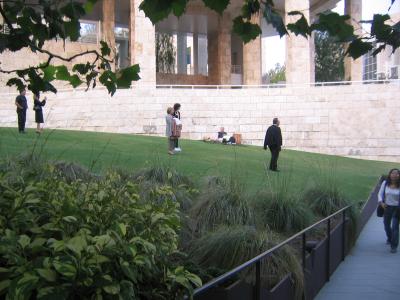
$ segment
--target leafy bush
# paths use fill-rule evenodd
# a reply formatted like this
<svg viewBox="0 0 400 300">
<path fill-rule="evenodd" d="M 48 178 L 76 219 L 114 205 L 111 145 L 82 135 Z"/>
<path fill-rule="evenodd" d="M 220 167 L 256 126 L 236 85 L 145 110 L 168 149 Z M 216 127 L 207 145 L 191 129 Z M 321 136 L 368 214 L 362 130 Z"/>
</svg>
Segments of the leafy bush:
<svg viewBox="0 0 400 300">
<path fill-rule="evenodd" d="M 168 190 L 158 190 L 157 193 L 166 193 L 164 202 L 160 203 L 149 201 L 145 203 L 140 198 L 137 184 L 128 181 L 123 184 L 118 174 L 111 173 L 94 181 L 87 182 L 80 180 L 69 183 L 53 165 L 43 165 L 41 180 L 35 180 L 34 176 L 21 176 L 19 181 L 9 180 L 10 172 L 0 172 L 0 298 L 5 296 L 9 299 L 119 299 L 175 299 L 181 297 L 183 292 L 192 292 L 192 286 L 201 284 L 199 278 L 182 267 L 171 262 L 170 257 L 177 251 L 178 239 L 177 233 L 180 227 L 179 204 L 168 198 Z"/>
<path fill-rule="evenodd" d="M 214 229 L 220 225 L 243 225 L 251 223 L 252 219 L 252 216 L 247 195 L 246 195 L 242 186 L 237 180 L 231 179 L 228 181 L 213 177 L 200 191 L 200 194 L 190 213 L 191 218 L 196 222 L 195 227 L 198 232 L 204 232 L 208 230 Z"/>
<path fill-rule="evenodd" d="M 258 231 L 252 226 L 236 226 L 234 227 L 220 227 L 214 232 L 210 232 L 204 235 L 193 243 L 190 253 L 191 260 L 204 268 L 216 266 L 227 271 L 234 268 L 273 247 L 277 242 L 277 237 L 268 231 Z M 297 294 L 301 295 L 304 285 L 304 281 L 302 268 L 292 249 L 288 246 L 284 246 L 281 250 L 277 251 L 270 257 L 262 262 L 262 281 L 268 283 L 268 287 L 272 287 L 280 281 L 286 274 L 292 273 L 292 279 L 295 283 Z M 254 281 L 254 269 L 251 269 L 241 275 L 248 280 Z"/>
<path fill-rule="evenodd" d="M 301 231 L 312 223 L 314 219 L 314 217 L 307 204 L 290 194 L 284 195 L 274 192 L 262 191 L 256 195 L 252 202 L 257 225 L 263 228 L 269 228 L 277 231 L 291 233 Z"/>
</svg>

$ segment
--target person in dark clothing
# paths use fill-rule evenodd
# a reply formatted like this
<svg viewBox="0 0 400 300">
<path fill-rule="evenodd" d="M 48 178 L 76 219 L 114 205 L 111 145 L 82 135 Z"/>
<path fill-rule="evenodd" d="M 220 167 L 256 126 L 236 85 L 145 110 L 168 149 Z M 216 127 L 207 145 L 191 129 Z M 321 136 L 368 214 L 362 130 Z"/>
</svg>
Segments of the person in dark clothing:
<svg viewBox="0 0 400 300">
<path fill-rule="evenodd" d="M 173 107 L 174 110 L 173 117 L 176 118 L 180 120 L 181 118 L 180 110 L 181 106 L 179 103 L 175 103 Z M 179 146 L 179 139 L 176 139 L 175 142 L 175 147 L 174 151 L 177 152 L 181 152 L 181 148 Z"/>
<path fill-rule="evenodd" d="M 24 89 L 20 91 L 20 95 L 16 97 L 15 104 L 17 106 L 16 113 L 17 111 L 18 121 L 18 127 L 19 133 L 25 133 L 26 113 L 28 107 L 27 102 L 27 100 L 25 96 L 26 94 L 26 90 Z"/>
<path fill-rule="evenodd" d="M 44 123 L 43 113 L 42 108 L 46 103 L 47 98 L 45 96 L 44 100 L 40 101 L 40 95 L 41 94 L 38 93 L 34 94 L 34 108 L 33 108 L 35 112 L 35 121 L 37 124 L 37 126 L 36 133 L 40 134 L 43 130 L 40 124 Z"/>
<path fill-rule="evenodd" d="M 273 125 L 268 128 L 265 136 L 264 145 L 264 149 L 266 150 L 268 146 L 269 148 L 271 153 L 271 157 L 269 169 L 273 171 L 279 171 L 277 168 L 277 163 L 282 144 L 282 137 L 281 130 L 279 126 L 280 122 L 279 122 L 278 118 L 274 118 L 273 121 Z"/>
</svg>

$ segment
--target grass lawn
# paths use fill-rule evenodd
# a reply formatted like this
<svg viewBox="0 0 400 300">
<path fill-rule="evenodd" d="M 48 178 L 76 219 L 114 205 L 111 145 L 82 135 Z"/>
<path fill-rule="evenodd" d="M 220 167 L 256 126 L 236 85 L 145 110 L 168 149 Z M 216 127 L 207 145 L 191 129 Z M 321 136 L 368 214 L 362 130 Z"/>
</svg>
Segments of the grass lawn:
<svg viewBox="0 0 400 300">
<path fill-rule="evenodd" d="M 249 192 L 254 193 L 275 176 L 290 180 L 290 188 L 295 192 L 300 192 L 309 184 L 320 177 L 336 177 L 346 196 L 355 200 L 365 199 L 381 174 L 386 174 L 390 168 L 399 167 L 399 164 L 383 162 L 361 160 L 288 150 L 282 151 L 278 162 L 281 173 L 266 172 L 265 167 L 270 157 L 269 151 L 264 151 L 261 147 L 249 146 L 232 146 L 216 144 L 210 144 L 199 141 L 180 140 L 183 152 L 173 156 L 167 155 L 167 142 L 165 138 L 132 135 L 54 130 L 48 130 L 40 136 L 36 135 L 34 130 L 28 130 L 28 134 L 22 135 L 18 134 L 16 128 L 0 128 L 0 154 L 2 158 L 32 151 L 46 158 L 80 163 L 97 172 L 112 167 L 117 167 L 134 171 L 143 167 L 161 163 L 167 166 L 172 166 L 179 171 L 188 176 L 195 182 L 199 182 L 202 177 L 213 175 L 229 176 L 232 172 L 241 178 Z"/>
</svg>

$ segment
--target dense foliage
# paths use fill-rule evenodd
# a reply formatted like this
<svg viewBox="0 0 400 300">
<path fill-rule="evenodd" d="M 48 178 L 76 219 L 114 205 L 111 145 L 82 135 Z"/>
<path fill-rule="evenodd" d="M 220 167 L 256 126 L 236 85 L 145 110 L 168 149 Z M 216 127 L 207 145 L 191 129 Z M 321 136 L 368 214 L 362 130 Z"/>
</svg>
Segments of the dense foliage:
<svg viewBox="0 0 400 300">
<path fill-rule="evenodd" d="M 183 292 L 191 293 L 192 287 L 201 285 L 200 279 L 172 261 L 171 258 L 177 253 L 180 224 L 179 204 L 172 200 L 172 193 L 170 189 L 159 189 L 154 192 L 163 197 L 162 203 L 140 198 L 138 187 L 134 182 L 122 180 L 119 174 L 112 172 L 103 177 L 93 177 L 89 180 L 77 180 L 69 182 L 59 168 L 51 164 L 42 167 L 28 163 L 23 165 L 2 165 L 0 177 L 0 295 L 7 295 L 8 299 L 94 299 L 176 299 L 182 297 Z M 31 172 L 20 172 L 27 167 L 31 167 Z"/>
<path fill-rule="evenodd" d="M 327 33 L 323 33 L 317 32 L 315 35 L 315 82 L 328 82 L 341 81 L 345 79 L 344 76 L 345 72 L 344 67 L 345 50 L 345 46 L 343 43 L 339 43 Z"/>
</svg>

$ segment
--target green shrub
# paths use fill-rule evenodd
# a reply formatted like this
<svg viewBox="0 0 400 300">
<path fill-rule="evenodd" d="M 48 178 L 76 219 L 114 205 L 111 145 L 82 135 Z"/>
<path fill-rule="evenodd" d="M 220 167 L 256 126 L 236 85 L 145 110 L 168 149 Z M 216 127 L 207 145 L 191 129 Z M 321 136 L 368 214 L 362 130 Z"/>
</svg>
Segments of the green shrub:
<svg viewBox="0 0 400 300">
<path fill-rule="evenodd" d="M 252 216 L 247 194 L 246 195 L 242 186 L 238 181 L 231 179 L 228 181 L 213 177 L 207 182 L 205 186 L 200 189 L 200 193 L 196 202 L 190 212 L 190 216 L 195 223 L 195 230 L 200 233 L 214 229 L 220 225 L 244 225 L 252 222 Z"/>
<path fill-rule="evenodd" d="M 307 204 L 301 201 L 294 196 L 288 194 L 284 195 L 274 192 L 262 191 L 256 195 L 252 202 L 254 210 L 254 213 L 257 225 L 263 228 L 268 228 L 281 232 L 292 233 L 300 231 L 312 224 L 314 217 Z"/>
<path fill-rule="evenodd" d="M 277 237 L 268 231 L 258 231 L 252 226 L 236 226 L 234 227 L 220 227 L 214 232 L 209 232 L 194 242 L 191 248 L 190 255 L 193 262 L 205 268 L 216 266 L 226 271 L 230 270 L 251 259 L 271 248 L 277 243 Z M 281 250 L 277 251 L 270 257 L 262 262 L 262 280 L 270 288 L 277 284 L 285 275 L 292 273 L 292 279 L 295 283 L 297 294 L 301 295 L 304 285 L 304 281 L 302 268 L 291 247 L 286 245 Z M 254 281 L 254 268 L 240 275 L 247 280 Z"/>
<path fill-rule="evenodd" d="M 179 204 L 167 198 L 161 203 L 150 202 L 144 203 L 139 197 L 138 185 L 128 181 L 123 184 L 118 174 L 112 173 L 97 180 L 87 182 L 80 180 L 69 183 L 61 176 L 53 165 L 43 165 L 41 180 L 35 180 L 34 176 L 21 177 L 19 181 L 9 180 L 9 172 L 0 172 L 0 298 L 18 299 L 174 299 L 181 297 L 183 292 L 192 292 L 192 286 L 201 284 L 199 278 L 178 265 L 171 262 L 170 258 L 177 251 L 180 223 Z M 170 193 L 166 190 L 158 190 L 158 193 Z"/>
</svg>

